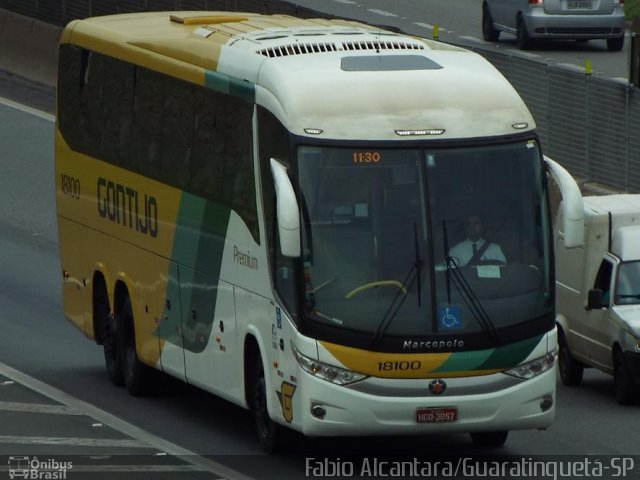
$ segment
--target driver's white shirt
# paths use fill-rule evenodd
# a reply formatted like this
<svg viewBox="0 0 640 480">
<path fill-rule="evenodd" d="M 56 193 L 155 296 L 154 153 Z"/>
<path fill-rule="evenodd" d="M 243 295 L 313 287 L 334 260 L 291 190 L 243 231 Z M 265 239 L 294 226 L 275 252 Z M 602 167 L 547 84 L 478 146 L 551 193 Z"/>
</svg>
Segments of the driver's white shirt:
<svg viewBox="0 0 640 480">
<path fill-rule="evenodd" d="M 467 238 L 450 249 L 449 256 L 455 260 L 457 265 L 462 266 L 466 265 L 471 259 L 473 255 L 473 242 Z M 491 242 L 483 253 L 479 260 L 491 260 L 500 261 L 506 264 L 506 259 L 499 245 Z M 475 242 L 477 250 L 480 250 L 485 243 L 485 239 L 479 239 Z"/>
</svg>

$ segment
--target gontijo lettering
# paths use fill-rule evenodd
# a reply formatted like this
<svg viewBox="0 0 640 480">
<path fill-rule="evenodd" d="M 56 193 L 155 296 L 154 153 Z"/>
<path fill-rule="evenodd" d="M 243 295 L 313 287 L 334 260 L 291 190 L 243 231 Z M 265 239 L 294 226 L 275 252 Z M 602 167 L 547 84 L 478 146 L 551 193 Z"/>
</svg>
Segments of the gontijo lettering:
<svg viewBox="0 0 640 480">
<path fill-rule="evenodd" d="M 158 234 L 158 208 L 156 198 L 146 194 L 142 197 L 137 190 L 100 177 L 97 181 L 97 199 L 99 215 L 115 223 L 121 224 L 143 234 L 147 234 L 155 238 Z"/>
</svg>

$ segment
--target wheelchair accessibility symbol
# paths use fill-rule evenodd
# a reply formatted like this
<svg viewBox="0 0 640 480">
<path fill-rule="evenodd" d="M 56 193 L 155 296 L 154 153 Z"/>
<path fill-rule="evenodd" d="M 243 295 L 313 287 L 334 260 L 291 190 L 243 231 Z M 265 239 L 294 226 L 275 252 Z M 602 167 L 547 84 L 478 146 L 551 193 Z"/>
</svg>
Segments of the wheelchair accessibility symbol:
<svg viewBox="0 0 640 480">
<path fill-rule="evenodd" d="M 443 306 L 438 308 L 439 323 L 441 330 L 455 330 L 460 329 L 462 325 L 461 320 L 461 310 L 459 306 L 453 305 Z"/>
</svg>

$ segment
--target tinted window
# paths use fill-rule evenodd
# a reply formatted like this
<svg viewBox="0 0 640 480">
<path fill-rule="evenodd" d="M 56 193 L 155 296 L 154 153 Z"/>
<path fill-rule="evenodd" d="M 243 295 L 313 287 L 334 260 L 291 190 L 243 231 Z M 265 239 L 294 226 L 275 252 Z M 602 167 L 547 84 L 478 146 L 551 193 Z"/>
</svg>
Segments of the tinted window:
<svg viewBox="0 0 640 480">
<path fill-rule="evenodd" d="M 124 168 L 229 207 L 245 221 L 255 240 L 259 241 L 252 148 L 252 125 L 253 105 L 236 96 L 226 95 L 125 62 L 69 45 L 63 45 L 61 49 L 58 88 L 58 121 L 61 132 L 71 149 Z"/>
</svg>

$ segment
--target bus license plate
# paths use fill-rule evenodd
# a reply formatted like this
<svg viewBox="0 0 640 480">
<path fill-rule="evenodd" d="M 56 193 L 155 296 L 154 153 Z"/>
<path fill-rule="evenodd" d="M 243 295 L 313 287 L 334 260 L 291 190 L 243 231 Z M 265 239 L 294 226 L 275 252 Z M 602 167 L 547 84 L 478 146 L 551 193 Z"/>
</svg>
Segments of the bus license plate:
<svg viewBox="0 0 640 480">
<path fill-rule="evenodd" d="M 453 407 L 432 407 L 428 408 L 418 408 L 416 412 L 416 419 L 417 423 L 436 423 L 455 422 L 457 419 L 457 408 Z"/>
</svg>

